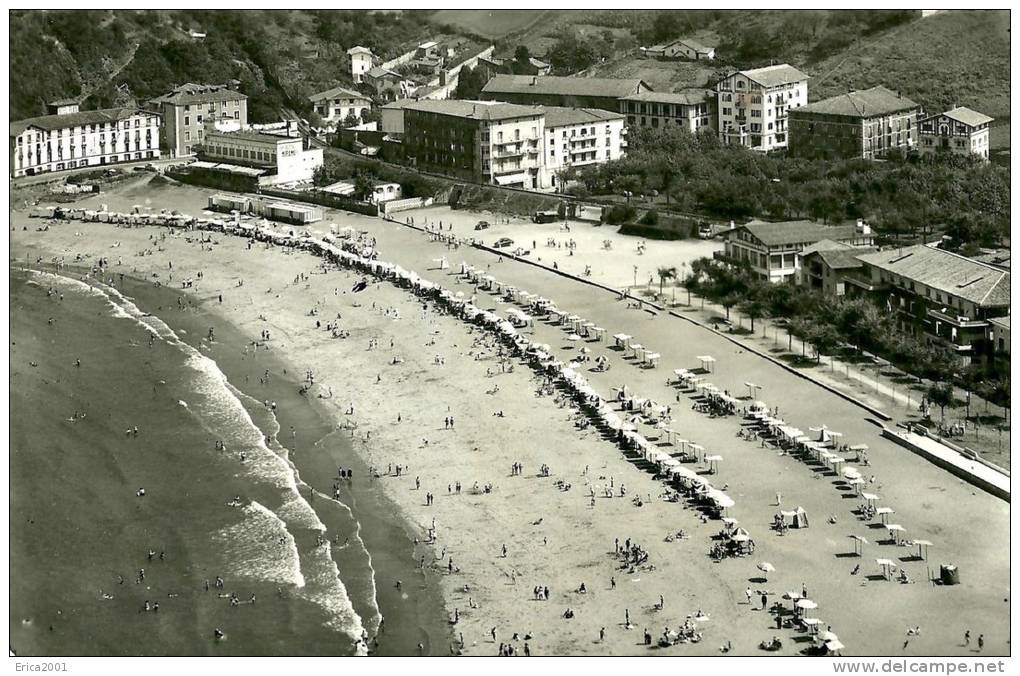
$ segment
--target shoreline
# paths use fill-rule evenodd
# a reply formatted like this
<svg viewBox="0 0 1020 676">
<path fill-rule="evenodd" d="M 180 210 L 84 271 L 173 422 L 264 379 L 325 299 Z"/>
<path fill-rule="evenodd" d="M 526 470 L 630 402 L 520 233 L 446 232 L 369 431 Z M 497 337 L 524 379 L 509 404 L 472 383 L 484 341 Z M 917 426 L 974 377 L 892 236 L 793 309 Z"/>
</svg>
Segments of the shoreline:
<svg viewBox="0 0 1020 676">
<path fill-rule="evenodd" d="M 708 566 L 701 545 L 716 524 L 699 525 L 690 513 L 651 498 L 662 486 L 635 467 L 614 447 L 571 428 L 572 413 L 534 394 L 534 375 L 485 374 L 497 360 L 481 333 L 449 317 L 431 315 L 423 322 L 399 320 L 383 312 L 394 306 L 409 320 L 418 312 L 413 296 L 389 284 L 372 282 L 363 296 L 333 295 L 337 282 L 346 289 L 362 275 L 340 270 L 320 276 L 308 255 L 259 246 L 256 254 L 220 235 L 215 256 L 199 253 L 186 232 L 167 237 L 156 260 L 138 259 L 135 264 L 152 271 L 169 256 L 210 277 L 200 285 L 228 293 L 231 314 L 252 335 L 263 325 L 248 317 L 263 309 L 295 368 L 316 367 L 336 389 L 338 381 L 357 393 L 358 421 L 371 430 L 372 442 L 363 449 L 367 462 L 379 467 L 411 460 L 410 478 L 383 477 L 388 492 L 420 527 L 438 514 L 440 542 L 451 547 L 462 573 L 440 577 L 448 604 L 459 608 L 469 653 L 495 653 L 499 642 L 485 635 L 496 624 L 503 639 L 515 628 L 538 636 L 531 646 L 543 654 L 579 653 L 634 654 L 634 636 L 609 625 L 629 606 L 643 624 L 674 624 L 698 606 L 714 615 L 705 643 L 678 648 L 684 654 L 714 654 L 721 639 L 742 637 L 737 654 L 754 654 L 750 641 L 770 630 L 740 609 L 742 561 Z M 820 593 L 825 615 L 848 644 L 860 651 L 894 641 L 904 612 L 937 612 L 936 595 L 896 588 L 891 607 L 881 584 L 860 592 L 831 557 L 840 528 L 818 523 L 795 539 L 770 537 L 758 520 L 767 518 L 770 485 L 792 494 L 818 517 L 839 505 L 826 481 L 813 484 L 801 468 L 731 441 L 734 421 L 711 420 L 680 412 L 685 428 L 728 454 L 723 476 L 735 483 L 741 518 L 760 540 L 761 555 L 777 563 L 791 587 L 803 577 Z M 411 233 L 392 232 L 376 220 L 343 217 L 382 237 L 383 258 L 424 271 L 435 250 Z M 601 584 L 612 572 L 613 535 L 632 537 L 652 551 L 658 572 L 647 571 L 611 592 Z M 648 495 L 639 518 L 628 500 L 601 500 L 591 509 L 581 491 L 557 489 L 557 483 L 600 483 L 580 470 L 590 463 L 605 480 L 625 478 L 629 492 Z M 953 540 L 967 542 L 948 551 L 970 570 L 983 570 L 968 552 L 991 552 L 989 539 L 960 530 L 935 493 L 924 494 L 939 510 L 928 517 L 914 508 L 904 523 L 928 530 L 931 518 L 951 517 Z M 552 297 L 610 327 L 637 321 L 613 307 L 595 307 L 585 291 L 542 277 Z M 820 415 L 859 437 L 870 433 L 829 398 L 813 391 L 782 401 L 785 409 L 805 408 L 799 417 Z M 654 373 L 624 369 L 596 379 L 601 391 L 623 380 L 660 398 L 661 379 Z M 124 240 L 132 247 L 144 246 L 154 230 L 134 231 L 97 225 L 87 247 Z M 875 448 L 876 464 L 898 463 L 917 473 L 910 490 L 944 483 L 940 474 Z M 340 309 L 353 337 L 335 342 L 314 329 L 314 307 L 327 319 Z M 448 495 L 441 490 L 452 479 L 494 483 L 493 494 Z M 846 621 L 846 611 L 870 607 L 895 611 L 885 620 L 858 627 Z M 996 591 L 965 587 L 974 602 L 963 608 L 963 621 L 972 622 L 976 609 L 988 608 Z M 955 504 L 997 518 L 985 502 L 947 484 Z M 497 275 L 535 290 L 538 275 L 510 264 Z M 554 604 L 531 604 L 526 587 L 534 581 L 554 588 Z M 663 528 L 682 527 L 693 534 L 693 544 L 662 545 Z M 43 243 L 49 237 L 69 248 L 48 248 L 55 253 L 82 250 L 69 233 L 29 236 Z M 665 347 L 659 323 L 645 319 L 636 332 Z M 253 254 L 258 260 L 257 289 L 233 290 L 239 275 L 251 280 Z M 423 490 L 435 491 L 436 505 L 423 504 L 411 481 L 419 471 Z M 940 652 L 955 650 L 938 632 L 920 644 Z M 394 349 L 364 350 L 367 340 L 396 337 Z M 748 469 L 770 467 L 767 486 L 758 488 Z M 444 429 L 442 422 L 445 406 L 458 413 L 456 432 Z M 651 608 L 658 588 L 669 594 L 665 613 Z M 894 482 L 882 492 L 889 500 L 907 501 Z M 610 630 L 605 644 L 584 640 L 597 634 L 600 622 Z M 522 477 L 502 473 L 516 460 L 528 468 Z M 550 480 L 532 474 L 542 462 L 553 465 Z M 461 283 L 453 275 L 428 273 L 444 285 Z M 335 399 L 330 407 L 339 421 L 347 401 Z M 585 580 L 592 593 L 579 597 L 571 590 Z M 432 352 L 450 357 L 442 367 L 431 362 Z M 565 606 L 577 611 L 570 622 L 558 617 Z M 300 283 L 289 282 L 300 271 L 312 272 Z M 404 357 L 400 364 L 384 364 L 392 353 Z M 510 556 L 499 556 L 500 543 L 509 544 Z M 499 408 L 507 411 L 506 419 L 491 416 Z M 768 372 L 766 383 L 785 379 Z M 853 604 L 835 604 L 837 594 Z M 473 613 L 472 596 L 483 610 Z M 483 294 L 485 306 L 497 302 Z M 457 593 L 468 582 L 469 593 Z"/>
</svg>

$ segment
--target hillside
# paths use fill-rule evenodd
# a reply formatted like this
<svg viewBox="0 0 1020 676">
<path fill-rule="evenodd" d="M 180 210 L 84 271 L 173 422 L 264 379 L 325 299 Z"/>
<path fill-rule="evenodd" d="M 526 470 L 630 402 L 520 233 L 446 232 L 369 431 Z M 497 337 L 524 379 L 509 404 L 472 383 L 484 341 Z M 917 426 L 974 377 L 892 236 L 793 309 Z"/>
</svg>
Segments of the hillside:
<svg viewBox="0 0 1020 676">
<path fill-rule="evenodd" d="M 994 117 L 1008 117 L 1010 112 L 1010 54 L 1009 11 L 952 11 L 917 20 L 858 43 L 816 64 L 805 64 L 815 79 L 810 84 L 812 100 L 845 91 L 849 85 L 860 88 L 883 84 L 906 95 L 931 109 L 943 109 L 956 104 L 969 106 Z"/>
<path fill-rule="evenodd" d="M 434 23 L 491 40 L 498 40 L 509 34 L 528 29 L 544 18 L 546 11 L 534 9 L 523 10 L 438 10 L 429 19 Z"/>
</svg>

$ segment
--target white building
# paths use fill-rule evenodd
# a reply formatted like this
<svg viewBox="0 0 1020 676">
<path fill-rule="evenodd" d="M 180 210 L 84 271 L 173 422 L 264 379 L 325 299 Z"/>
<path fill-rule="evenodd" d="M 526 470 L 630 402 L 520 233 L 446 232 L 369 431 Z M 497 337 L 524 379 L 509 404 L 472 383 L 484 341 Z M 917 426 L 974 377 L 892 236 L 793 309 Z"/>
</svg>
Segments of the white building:
<svg viewBox="0 0 1020 676">
<path fill-rule="evenodd" d="M 788 147 L 788 110 L 806 105 L 808 94 L 808 76 L 792 66 L 782 64 L 755 69 L 735 72 L 721 79 L 716 86 L 718 94 L 718 130 L 721 140 L 726 143 L 743 145 L 756 150 L 766 151 Z"/>
<path fill-rule="evenodd" d="M 715 121 L 714 109 L 716 95 L 714 91 L 694 88 L 675 92 L 660 92 L 652 91 L 640 92 L 620 99 L 620 111 L 626 115 L 628 126 L 649 126 L 654 128 L 678 125 L 694 133 L 701 131 L 712 129 Z"/>
<path fill-rule="evenodd" d="M 592 108 L 569 108 L 548 106 L 543 108 L 545 115 L 545 130 L 544 167 L 540 188 L 560 188 L 559 174 L 568 167 L 581 167 L 603 163 L 624 157 L 626 144 L 625 115 Z"/>
<path fill-rule="evenodd" d="M 356 91 L 338 86 L 315 94 L 309 97 L 315 111 L 328 125 L 341 125 L 348 116 L 352 115 L 360 120 L 364 112 L 371 110 L 371 99 Z"/>
<path fill-rule="evenodd" d="M 17 177 L 90 166 L 97 166 L 160 158 L 159 142 L 160 116 L 154 113 L 134 108 L 120 108 L 80 111 L 76 103 L 63 101 L 54 106 L 60 113 L 11 122 L 9 128 L 10 154 L 10 172 L 12 177 Z"/>
<path fill-rule="evenodd" d="M 358 83 L 362 82 L 362 75 L 373 67 L 375 58 L 371 50 L 362 46 L 356 46 L 346 50 L 351 60 L 351 72 L 354 82 Z"/>
<path fill-rule="evenodd" d="M 323 164 L 322 149 L 304 149 L 304 138 L 283 136 L 250 131 L 225 132 L 210 130 L 201 149 L 202 157 L 210 161 L 272 169 L 276 171 L 262 183 L 267 184 L 280 184 L 310 181 L 315 170 Z"/>
<path fill-rule="evenodd" d="M 147 107 L 161 114 L 164 134 L 163 146 L 171 157 L 186 157 L 194 154 L 194 148 L 202 143 L 207 123 L 231 120 L 242 128 L 247 124 L 247 96 L 228 84 L 204 84 L 188 83 L 177 87 L 170 92 L 149 101 Z"/>
<path fill-rule="evenodd" d="M 989 156 L 989 126 L 993 118 L 965 107 L 956 107 L 949 111 L 924 118 L 918 121 L 919 135 L 919 150 L 923 155 L 930 156 L 940 153 L 949 153 L 963 155 L 972 154 L 987 160 Z"/>
</svg>

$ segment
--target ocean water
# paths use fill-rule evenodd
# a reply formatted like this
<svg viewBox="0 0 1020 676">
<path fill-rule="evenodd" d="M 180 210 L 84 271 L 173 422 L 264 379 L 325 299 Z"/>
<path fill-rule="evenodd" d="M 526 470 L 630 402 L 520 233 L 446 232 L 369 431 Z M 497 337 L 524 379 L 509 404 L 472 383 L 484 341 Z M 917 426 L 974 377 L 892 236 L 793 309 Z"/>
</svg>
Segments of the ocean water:
<svg viewBox="0 0 1020 676">
<path fill-rule="evenodd" d="M 311 489 L 302 482 L 284 447 L 273 439 L 278 428 L 270 413 L 258 416 L 266 429 L 258 428 L 249 410 L 254 401 L 234 389 L 212 359 L 185 341 L 158 317 L 146 313 L 115 288 L 65 274 L 11 271 L 12 325 L 21 345 L 12 348 L 12 365 L 19 357 L 18 349 L 31 350 L 30 368 L 14 367 L 12 391 L 22 378 L 33 384 L 22 401 L 12 396 L 12 476 L 55 486 L 40 475 L 65 463 L 64 451 L 79 455 L 86 474 L 105 466 L 110 470 L 88 482 L 97 499 L 82 504 L 77 513 L 84 523 L 102 525 L 115 541 L 104 551 L 95 551 L 98 536 L 62 539 L 58 561 L 75 560 L 35 580 L 36 563 L 47 566 L 22 517 L 46 508 L 60 512 L 61 505 L 39 505 L 39 492 L 28 488 L 12 496 L 12 579 L 25 582 L 12 599 L 13 645 L 22 646 L 22 654 L 94 653 L 99 654 L 359 654 L 367 650 L 363 638 L 376 630 L 379 620 L 371 558 L 353 525 L 344 525 L 346 549 L 362 548 L 361 556 L 334 557 L 329 538 L 334 535 L 309 503 Z M 164 596 L 158 585 L 167 587 L 157 628 L 132 630 L 141 596 Z M 35 400 L 89 411 L 86 420 L 43 415 L 20 427 L 18 413 L 29 414 Z M 172 541 L 174 566 L 161 567 L 142 557 L 142 541 Z M 46 457 L 36 450 L 59 438 L 45 424 L 66 424 L 75 422 L 63 448 Z M 82 354 L 81 374 L 105 361 L 94 377 L 84 378 L 69 368 L 73 354 Z M 122 579 L 148 563 L 146 583 L 126 586 Z M 201 580 L 218 576 L 227 581 L 225 589 L 206 592 Z M 150 486 L 144 503 L 126 490 L 143 480 Z M 313 499 L 335 503 L 326 508 L 351 517 L 346 505 L 320 494 Z M 150 522 L 137 511 L 140 504 L 161 506 Z M 128 430 L 137 424 L 146 440 L 143 452 Z M 226 641 L 211 641 L 211 627 L 226 627 Z M 95 589 L 81 595 L 61 588 L 65 584 Z M 220 593 L 236 592 L 241 603 L 233 607 Z M 344 580 L 352 580 L 359 598 L 352 599 Z M 216 450 L 215 440 L 223 441 L 226 450 Z M 246 603 L 256 593 L 259 605 Z M 340 571 L 338 559 L 352 569 Z"/>
</svg>

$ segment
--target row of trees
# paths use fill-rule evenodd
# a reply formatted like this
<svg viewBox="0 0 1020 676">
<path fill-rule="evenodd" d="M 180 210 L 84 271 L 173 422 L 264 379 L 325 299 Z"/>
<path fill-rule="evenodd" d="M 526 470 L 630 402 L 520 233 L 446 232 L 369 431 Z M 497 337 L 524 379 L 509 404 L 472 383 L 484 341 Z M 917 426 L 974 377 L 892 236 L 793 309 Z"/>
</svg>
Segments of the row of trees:
<svg viewBox="0 0 1020 676">
<path fill-rule="evenodd" d="M 596 195 L 664 193 L 675 209 L 727 220 L 745 220 L 756 216 L 778 220 L 809 218 L 829 223 L 858 218 L 866 218 L 890 235 L 915 233 L 934 225 L 946 230 L 957 246 L 993 245 L 1008 234 L 1010 207 L 1009 169 L 971 158 L 948 155 L 931 160 L 893 155 L 885 163 L 862 160 L 808 160 L 758 153 L 743 147 L 724 144 L 711 132 L 693 133 L 677 126 L 664 128 L 636 127 L 630 132 L 628 155 L 620 160 L 584 168 L 578 176 L 585 192 Z"/>
<path fill-rule="evenodd" d="M 886 359 L 912 375 L 934 381 L 950 380 L 1000 405 L 1007 405 L 1009 399 L 1008 366 L 979 364 L 964 369 L 951 351 L 926 341 L 925 337 L 908 334 L 897 326 L 895 318 L 865 297 L 827 297 L 790 284 L 772 284 L 757 278 L 746 265 L 735 266 L 712 259 L 703 258 L 693 262 L 688 274 L 685 268 L 680 274 L 674 267 L 659 269 L 660 293 L 663 282 L 678 279 L 688 293 L 688 304 L 691 292 L 724 306 L 728 320 L 732 308 L 750 319 L 752 333 L 757 324 L 768 317 L 786 320 L 789 334 L 810 345 L 817 362 L 824 355 L 832 355 L 847 349 L 858 353 L 866 351 Z"/>
</svg>

